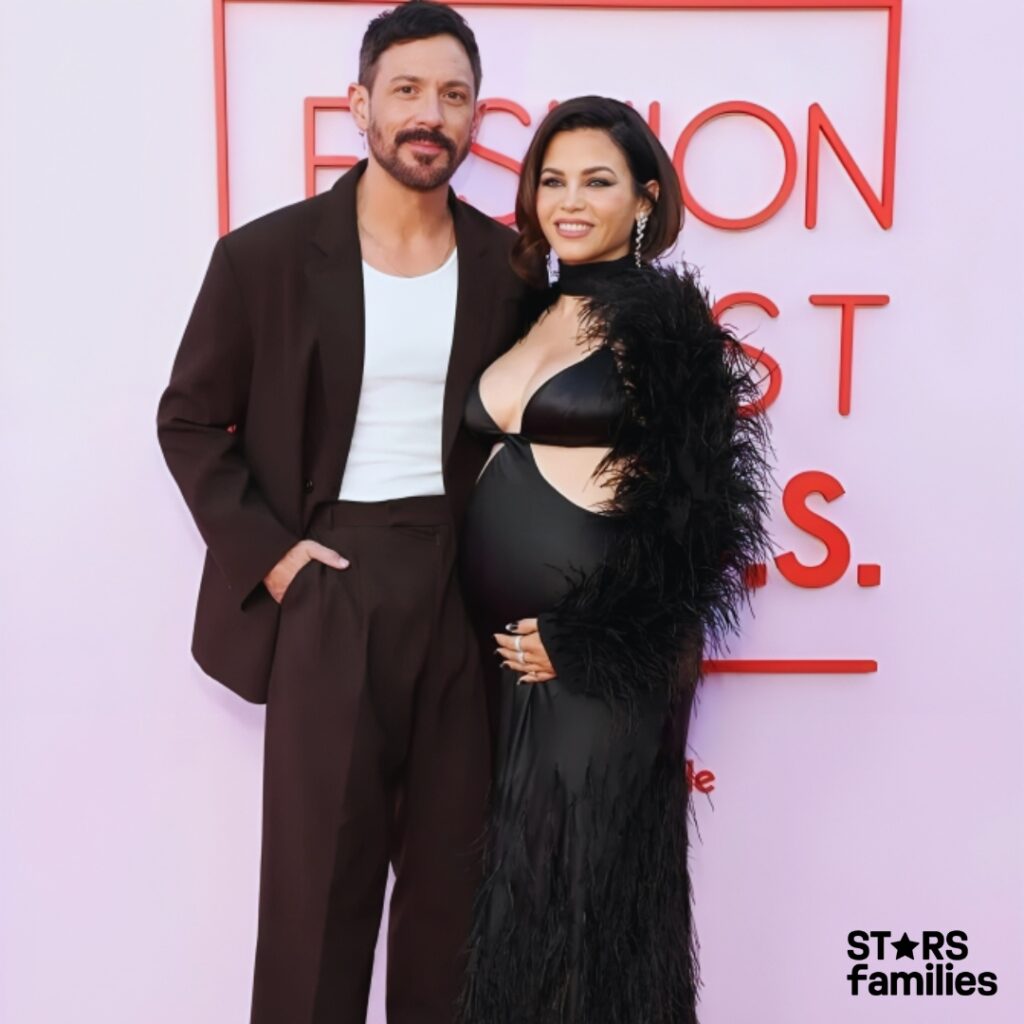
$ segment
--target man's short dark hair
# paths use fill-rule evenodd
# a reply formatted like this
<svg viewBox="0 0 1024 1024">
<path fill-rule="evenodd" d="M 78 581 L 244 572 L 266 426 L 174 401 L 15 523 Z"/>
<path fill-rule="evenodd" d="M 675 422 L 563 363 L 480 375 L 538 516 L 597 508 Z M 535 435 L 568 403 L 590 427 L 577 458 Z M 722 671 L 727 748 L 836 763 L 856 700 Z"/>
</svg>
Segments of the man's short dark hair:
<svg viewBox="0 0 1024 1024">
<path fill-rule="evenodd" d="M 401 43 L 443 35 L 451 35 L 462 45 L 468 56 L 473 74 L 475 95 L 479 96 L 482 73 L 479 52 L 474 34 L 463 17 L 447 5 L 429 0 L 411 0 L 377 16 L 370 22 L 362 41 L 359 60 L 359 84 L 371 89 L 380 56 L 390 47 Z"/>
</svg>

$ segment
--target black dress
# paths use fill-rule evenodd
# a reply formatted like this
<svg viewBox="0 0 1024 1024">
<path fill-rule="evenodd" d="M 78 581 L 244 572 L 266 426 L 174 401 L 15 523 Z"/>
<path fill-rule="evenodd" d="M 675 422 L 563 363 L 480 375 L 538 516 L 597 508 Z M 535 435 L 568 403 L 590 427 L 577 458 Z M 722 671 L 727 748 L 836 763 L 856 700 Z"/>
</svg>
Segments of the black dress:
<svg viewBox="0 0 1024 1024">
<path fill-rule="evenodd" d="M 695 1020 L 686 843 L 686 789 L 680 744 L 666 743 L 666 734 L 678 725 L 678 710 L 662 692 L 643 697 L 627 725 L 609 701 L 579 692 L 578 681 L 560 676 L 545 683 L 517 684 L 518 674 L 502 668 L 495 780 L 485 858 L 485 877 L 477 899 L 459 1020 L 466 1024 L 690 1024 Z M 622 523 L 614 516 L 586 509 L 567 499 L 541 475 L 530 444 L 608 447 L 625 398 L 611 349 L 599 346 L 542 384 L 525 407 L 519 434 L 503 433 L 482 404 L 478 380 L 469 397 L 464 419 L 471 430 L 503 444 L 482 472 L 467 510 L 461 545 L 464 587 L 476 620 L 487 633 L 504 631 L 507 623 L 552 609 L 577 574 L 592 572 L 606 557 Z"/>
</svg>

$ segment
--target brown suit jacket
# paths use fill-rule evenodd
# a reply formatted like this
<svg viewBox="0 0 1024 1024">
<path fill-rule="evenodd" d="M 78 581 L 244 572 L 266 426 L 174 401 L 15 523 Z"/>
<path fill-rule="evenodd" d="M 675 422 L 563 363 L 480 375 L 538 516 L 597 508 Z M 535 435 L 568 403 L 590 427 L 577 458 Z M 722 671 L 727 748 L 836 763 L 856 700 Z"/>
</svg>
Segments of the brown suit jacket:
<svg viewBox="0 0 1024 1024">
<path fill-rule="evenodd" d="M 356 185 L 366 161 L 352 168 L 327 192 L 273 212 L 226 234 L 217 243 L 158 408 L 157 427 L 163 454 L 208 548 L 197 605 L 192 651 L 203 670 L 249 701 L 265 703 L 279 617 L 278 606 L 262 583 L 263 577 L 306 532 L 316 504 L 337 499 L 351 441 L 361 387 L 364 339 L 362 266 L 355 211 Z M 517 336 L 523 288 L 508 266 L 514 233 L 448 192 L 459 254 L 457 311 L 444 402 L 442 448 L 445 485 L 457 522 L 486 456 L 486 446 L 462 427 L 462 412 L 470 384 Z"/>
</svg>

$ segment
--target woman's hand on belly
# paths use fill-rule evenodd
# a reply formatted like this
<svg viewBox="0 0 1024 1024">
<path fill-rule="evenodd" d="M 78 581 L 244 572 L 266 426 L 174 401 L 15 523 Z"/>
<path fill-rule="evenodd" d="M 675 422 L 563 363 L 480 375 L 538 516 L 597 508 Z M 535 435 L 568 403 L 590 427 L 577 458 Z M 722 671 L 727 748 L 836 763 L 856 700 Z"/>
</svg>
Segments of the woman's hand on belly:
<svg viewBox="0 0 1024 1024">
<path fill-rule="evenodd" d="M 496 653 L 502 660 L 502 665 L 521 674 L 518 683 L 543 683 L 555 678 L 555 673 L 537 628 L 537 618 L 521 619 L 518 623 L 511 623 L 506 627 L 511 632 L 493 634 L 498 646 Z"/>
</svg>

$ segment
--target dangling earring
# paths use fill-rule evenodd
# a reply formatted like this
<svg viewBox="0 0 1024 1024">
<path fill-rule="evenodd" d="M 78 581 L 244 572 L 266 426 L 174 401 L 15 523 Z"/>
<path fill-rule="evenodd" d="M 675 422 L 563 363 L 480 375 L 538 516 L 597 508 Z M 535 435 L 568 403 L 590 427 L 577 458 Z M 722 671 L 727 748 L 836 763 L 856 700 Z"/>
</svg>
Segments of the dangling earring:
<svg viewBox="0 0 1024 1024">
<path fill-rule="evenodd" d="M 641 254 L 643 237 L 649 217 L 648 212 L 642 212 L 637 216 L 636 227 L 636 235 L 634 247 L 634 253 L 635 263 L 637 268 L 641 268 Z"/>
<path fill-rule="evenodd" d="M 555 284 L 559 278 L 559 266 L 557 256 L 553 247 L 549 247 L 546 263 L 547 273 L 549 286 Z"/>
</svg>

